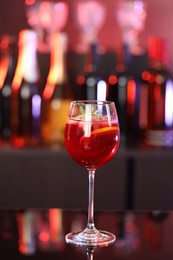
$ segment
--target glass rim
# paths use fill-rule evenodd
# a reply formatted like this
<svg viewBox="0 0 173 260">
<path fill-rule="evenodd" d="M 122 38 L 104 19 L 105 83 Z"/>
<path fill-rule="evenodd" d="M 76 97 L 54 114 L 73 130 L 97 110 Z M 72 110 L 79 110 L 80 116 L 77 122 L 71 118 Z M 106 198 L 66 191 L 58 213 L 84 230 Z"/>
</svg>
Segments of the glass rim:
<svg viewBox="0 0 173 260">
<path fill-rule="evenodd" d="M 78 99 L 80 100 L 74 100 L 70 103 L 79 104 L 83 104 L 81 103 L 86 104 L 91 104 L 106 105 L 110 105 L 115 103 L 113 101 L 109 101 L 105 100 L 104 101 L 100 100 L 90 100 L 80 99 L 82 100 Z"/>
</svg>

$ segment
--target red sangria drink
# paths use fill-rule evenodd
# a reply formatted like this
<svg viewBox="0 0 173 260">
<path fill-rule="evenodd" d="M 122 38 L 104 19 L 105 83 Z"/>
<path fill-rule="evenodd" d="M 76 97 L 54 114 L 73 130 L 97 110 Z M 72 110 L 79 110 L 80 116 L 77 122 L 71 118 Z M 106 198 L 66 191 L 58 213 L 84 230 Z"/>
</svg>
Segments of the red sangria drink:
<svg viewBox="0 0 173 260">
<path fill-rule="evenodd" d="M 87 169 L 89 177 L 89 191 L 88 214 L 88 220 L 86 228 L 82 231 L 78 231 L 67 234 L 65 238 L 67 243 L 88 247 L 94 247 L 107 246 L 115 241 L 115 237 L 111 232 L 97 230 L 94 223 L 94 181 L 96 169 L 104 165 L 111 160 L 118 150 L 120 139 L 120 132 L 118 118 L 114 102 L 108 101 L 86 100 L 81 100 L 77 101 L 72 101 L 70 105 L 68 116 L 65 129 L 65 145 L 69 154 L 74 161 Z"/>
<path fill-rule="evenodd" d="M 90 169 L 97 168 L 102 166 L 110 160 L 114 156 L 117 151 L 119 144 L 119 128 L 117 120 L 108 121 L 103 118 L 99 118 L 95 117 L 92 122 L 87 122 L 79 118 L 69 119 L 66 125 L 65 136 L 65 144 L 68 151 L 70 155 L 73 159 L 75 161 L 82 166 Z"/>
</svg>

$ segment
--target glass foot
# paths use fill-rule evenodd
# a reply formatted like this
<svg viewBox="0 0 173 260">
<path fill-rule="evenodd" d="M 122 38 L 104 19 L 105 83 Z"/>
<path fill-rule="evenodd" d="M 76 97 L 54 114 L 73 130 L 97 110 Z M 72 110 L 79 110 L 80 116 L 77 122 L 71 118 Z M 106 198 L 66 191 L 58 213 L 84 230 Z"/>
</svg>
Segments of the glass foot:
<svg viewBox="0 0 173 260">
<path fill-rule="evenodd" d="M 74 232 L 70 233 L 66 235 L 65 239 L 67 243 L 76 245 L 80 246 L 89 247 L 105 247 L 113 243 L 116 239 L 115 235 L 111 233 L 106 231 L 98 230 L 95 234 L 89 233 L 89 234 L 84 231 Z"/>
</svg>

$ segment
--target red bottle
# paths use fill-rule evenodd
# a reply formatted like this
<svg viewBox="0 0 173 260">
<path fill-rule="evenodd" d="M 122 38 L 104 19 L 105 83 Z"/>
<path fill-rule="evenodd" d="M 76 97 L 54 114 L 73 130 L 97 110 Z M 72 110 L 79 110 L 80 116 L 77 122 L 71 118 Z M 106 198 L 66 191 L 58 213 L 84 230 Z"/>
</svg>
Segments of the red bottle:
<svg viewBox="0 0 173 260">
<path fill-rule="evenodd" d="M 150 37 L 149 40 L 148 54 L 149 56 L 149 67 L 147 71 L 143 72 L 142 77 L 145 83 L 143 87 L 144 100 L 143 109 L 141 106 L 141 110 L 143 114 L 143 118 L 141 122 L 143 122 L 144 137 L 145 143 L 152 146 L 165 147 L 169 147 L 173 146 L 173 102 L 172 104 L 173 96 L 173 77 L 168 69 L 167 60 L 167 44 L 166 40 L 158 37 Z"/>
</svg>

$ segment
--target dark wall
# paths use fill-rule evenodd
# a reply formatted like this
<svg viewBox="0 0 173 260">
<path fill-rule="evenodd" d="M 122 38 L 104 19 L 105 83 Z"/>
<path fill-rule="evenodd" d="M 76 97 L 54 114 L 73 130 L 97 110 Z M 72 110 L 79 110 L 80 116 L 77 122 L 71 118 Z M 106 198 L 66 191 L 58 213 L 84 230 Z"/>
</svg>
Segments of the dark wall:
<svg viewBox="0 0 173 260">
<path fill-rule="evenodd" d="M 0 3 L 0 34 L 8 33 L 17 35 L 21 29 L 28 27 L 25 14 L 25 9 L 24 0 L 1 0 Z"/>
</svg>

